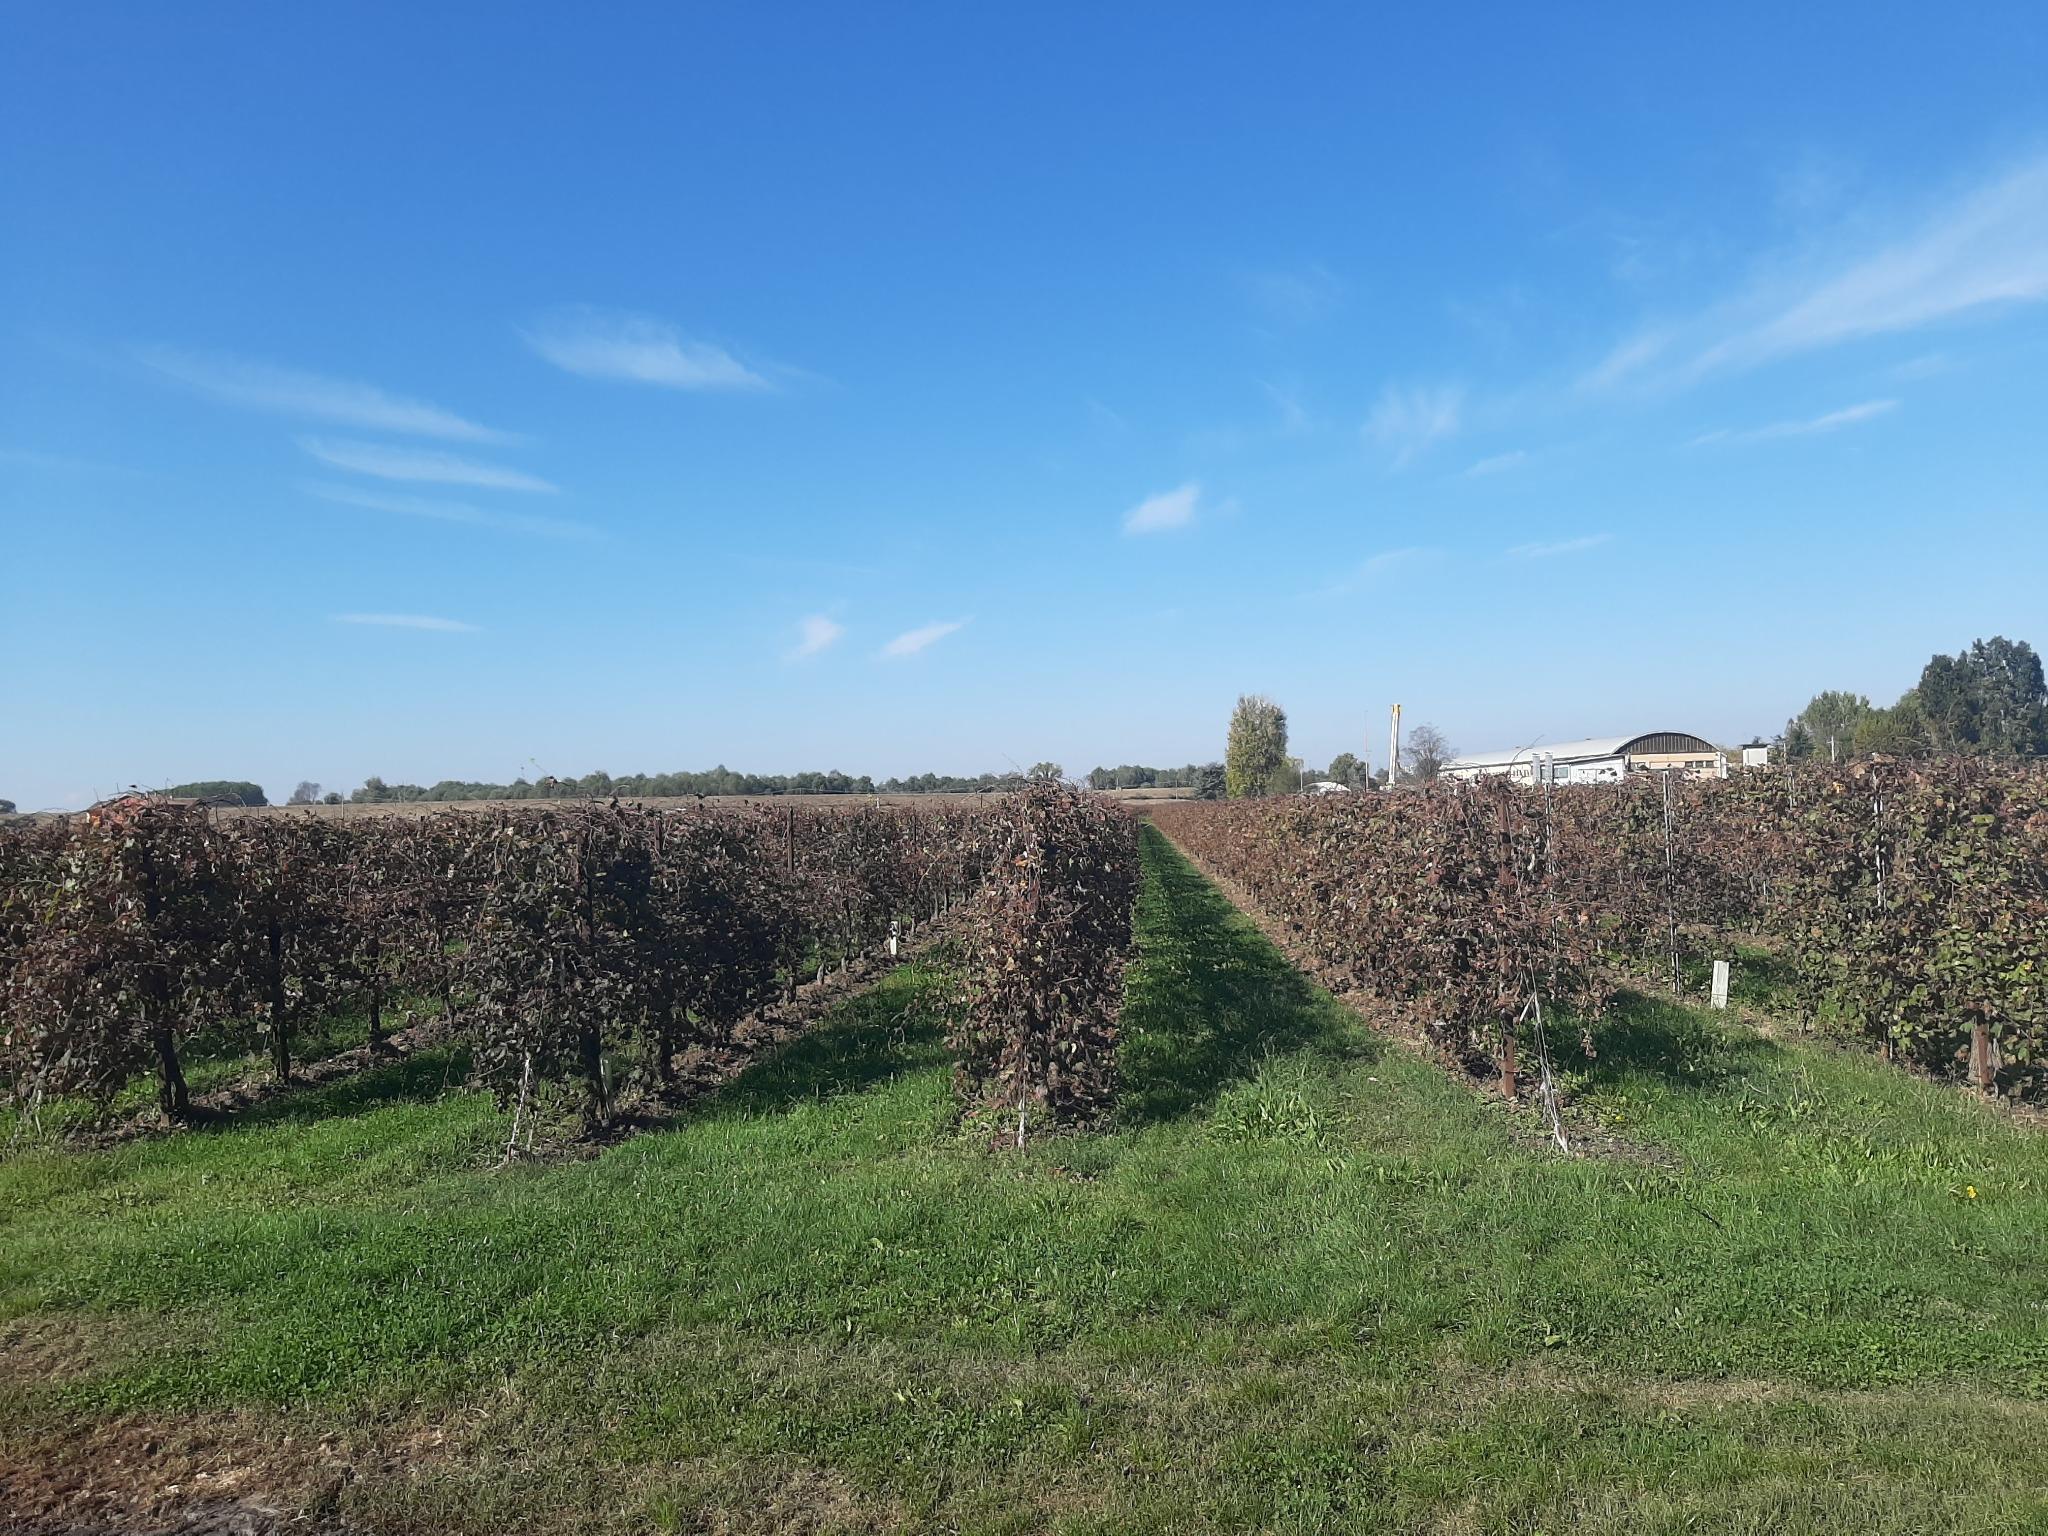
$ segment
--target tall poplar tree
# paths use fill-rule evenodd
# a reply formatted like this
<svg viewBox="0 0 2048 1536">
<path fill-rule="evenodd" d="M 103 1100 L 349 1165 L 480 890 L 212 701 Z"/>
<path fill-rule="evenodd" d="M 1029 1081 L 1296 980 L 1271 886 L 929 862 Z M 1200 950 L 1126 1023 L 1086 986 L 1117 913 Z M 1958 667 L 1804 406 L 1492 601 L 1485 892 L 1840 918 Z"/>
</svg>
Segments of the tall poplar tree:
<svg viewBox="0 0 2048 1536">
<path fill-rule="evenodd" d="M 1259 797 L 1269 793 L 1282 766 L 1286 763 L 1288 741 L 1286 712 L 1276 703 L 1261 695 L 1240 696 L 1231 717 L 1225 759 L 1226 792 L 1230 798 Z"/>
</svg>

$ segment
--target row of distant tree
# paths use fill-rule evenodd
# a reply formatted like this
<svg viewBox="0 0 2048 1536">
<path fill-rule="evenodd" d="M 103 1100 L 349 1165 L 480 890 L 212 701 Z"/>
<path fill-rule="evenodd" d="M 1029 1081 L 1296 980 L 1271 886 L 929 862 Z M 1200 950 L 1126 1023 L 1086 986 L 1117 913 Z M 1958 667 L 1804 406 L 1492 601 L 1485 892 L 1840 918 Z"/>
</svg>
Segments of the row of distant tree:
<svg viewBox="0 0 2048 1536">
<path fill-rule="evenodd" d="M 2030 644 L 2001 637 L 1976 641 L 1956 655 L 1935 655 L 1924 667 L 1918 682 L 1890 706 L 1876 706 L 1863 695 L 1840 691 L 1820 692 L 1786 727 L 1779 744 L 1789 757 L 1834 759 L 1875 754 L 1911 757 L 1953 753 L 2007 757 L 2048 756 L 2048 685 L 2041 660 Z"/>
<path fill-rule="evenodd" d="M 1999 636 L 1929 660 L 1917 682 L 1888 707 L 1844 690 L 1821 692 L 1785 728 L 1778 745 L 1789 757 L 1838 759 L 1861 755 L 1922 756 L 1956 752 L 2007 757 L 2048 757 L 2048 679 L 2032 645 Z M 782 775 L 742 774 L 720 765 L 708 771 L 614 777 L 602 770 L 576 778 L 518 778 L 509 783 L 444 780 L 430 786 L 392 784 L 374 775 L 345 799 L 358 804 L 724 795 L 961 793 L 1000 790 L 1029 777 L 1065 777 L 1059 765 L 1042 761 L 1027 771 L 961 776 L 928 773 L 881 781 L 833 770 Z M 1305 784 L 1328 779 L 1355 790 L 1386 781 L 1347 752 L 1320 770 L 1289 754 L 1286 711 L 1268 697 L 1247 694 L 1238 700 L 1231 717 L 1223 762 L 1160 768 L 1129 764 L 1091 769 L 1086 782 L 1094 789 L 1185 788 L 1200 798 L 1240 798 L 1297 792 Z M 1399 772 L 1403 781 L 1435 778 L 1455 752 L 1437 728 L 1424 723 L 1408 734 Z M 263 806 L 270 803 L 262 786 L 250 781 L 216 780 L 174 784 L 166 793 L 221 804 Z M 345 796 L 302 780 L 287 798 L 287 805 L 341 804 Z M 0 814 L 13 814 L 15 803 L 0 798 Z"/>
<path fill-rule="evenodd" d="M 575 778 L 547 776 L 532 780 L 521 777 L 509 783 L 443 780 L 431 786 L 389 783 L 374 775 L 347 798 L 353 803 L 364 804 L 496 800 L 606 799 L 614 796 L 640 798 L 704 795 L 873 794 L 877 788 L 870 776 L 850 776 L 837 770 L 780 775 L 761 775 L 736 772 L 720 765 L 710 770 L 615 776 L 601 770 Z"/>
<path fill-rule="evenodd" d="M 872 794 L 950 794 L 990 792 L 1013 788 L 1027 778 L 1065 779 L 1065 769 L 1047 760 L 1022 771 L 992 772 L 969 776 L 926 773 L 880 780 L 833 771 L 777 775 L 740 774 L 721 766 L 708 771 L 614 777 L 601 771 L 573 779 L 547 777 L 501 784 L 446 780 L 429 787 L 388 783 L 374 776 L 347 798 L 354 803 L 388 803 L 477 800 L 687 796 L 691 795 Z M 1188 765 L 1171 769 L 1132 765 L 1093 768 L 1086 778 L 1091 788 L 1198 788 L 1204 771 L 1222 772 L 1221 765 Z M 317 785 L 301 785 L 332 804 L 341 801 L 338 795 L 319 796 Z"/>
<path fill-rule="evenodd" d="M 1192 788 L 1204 765 L 1192 764 L 1177 768 L 1155 768 L 1125 763 L 1114 768 L 1096 767 L 1087 774 L 1086 781 L 1090 788 L 1098 791 L 1146 788 Z"/>
<path fill-rule="evenodd" d="M 737 773 L 721 765 L 709 771 L 616 777 L 600 771 L 574 779 L 547 777 L 502 784 L 446 780 L 429 787 L 389 783 L 374 775 L 347 799 L 358 804 L 498 800 L 716 795 L 972 793 L 1012 788 L 1025 778 L 1065 778 L 1065 769 L 1052 762 L 1038 762 L 1026 771 L 963 776 L 929 773 L 877 781 L 838 772 L 761 775 Z M 1356 790 L 1385 782 L 1352 753 L 1339 754 L 1323 769 L 1288 754 L 1286 713 L 1270 699 L 1248 695 L 1237 702 L 1224 762 L 1163 767 L 1130 764 L 1094 767 L 1085 779 L 1096 790 L 1155 788 L 1184 789 L 1203 799 L 1298 792 L 1306 784 L 1328 780 Z M 1403 748 L 1402 779 L 1434 779 L 1455 751 L 1439 731 L 1427 724 L 1416 727 Z M 300 784 L 288 803 L 341 802 L 311 782 Z"/>
<path fill-rule="evenodd" d="M 928 773 L 877 781 L 868 775 L 853 776 L 837 770 L 779 775 L 743 774 L 720 765 L 708 771 L 614 776 L 601 770 L 576 778 L 517 779 L 508 784 L 445 780 L 429 787 L 389 783 L 373 775 L 347 799 L 360 804 L 489 800 L 638 798 L 704 796 L 848 795 L 986 792 L 1015 787 L 1026 777 L 1064 777 L 1058 764 L 1040 763 L 1027 770 L 965 776 Z"/>
<path fill-rule="evenodd" d="M 740 774 L 721 765 L 708 771 L 614 776 L 601 770 L 579 777 L 518 778 L 508 783 L 444 780 L 429 786 L 390 782 L 373 775 L 351 794 L 325 790 L 317 781 L 301 780 L 284 801 L 288 806 L 359 804 L 448 803 L 487 800 L 570 800 L 704 796 L 850 795 L 990 792 L 1018 787 L 1026 778 L 1065 778 L 1062 767 L 1043 761 L 1026 770 L 968 776 L 927 773 L 878 781 L 867 775 L 852 776 L 837 770 L 779 775 Z M 263 786 L 252 781 L 212 780 L 174 784 L 161 792 L 173 797 L 199 800 L 215 805 L 262 807 L 272 804 Z M 1099 787 L 1154 785 L 1189 787 L 1201 770 L 1194 766 L 1175 769 L 1128 768 L 1095 770 L 1089 781 Z M 0 815 L 15 813 L 14 802 L 0 798 Z"/>
</svg>

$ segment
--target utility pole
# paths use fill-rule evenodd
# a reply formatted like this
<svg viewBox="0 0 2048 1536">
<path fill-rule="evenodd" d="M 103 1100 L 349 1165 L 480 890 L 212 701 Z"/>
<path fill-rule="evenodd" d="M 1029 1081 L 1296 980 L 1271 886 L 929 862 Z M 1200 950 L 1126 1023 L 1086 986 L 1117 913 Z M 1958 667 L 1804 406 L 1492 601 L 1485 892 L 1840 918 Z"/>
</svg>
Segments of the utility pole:
<svg viewBox="0 0 2048 1536">
<path fill-rule="evenodd" d="M 1400 729 L 1402 706 L 1396 702 L 1391 708 L 1390 742 L 1388 761 L 1388 785 L 1391 789 L 1398 776 Z"/>
</svg>

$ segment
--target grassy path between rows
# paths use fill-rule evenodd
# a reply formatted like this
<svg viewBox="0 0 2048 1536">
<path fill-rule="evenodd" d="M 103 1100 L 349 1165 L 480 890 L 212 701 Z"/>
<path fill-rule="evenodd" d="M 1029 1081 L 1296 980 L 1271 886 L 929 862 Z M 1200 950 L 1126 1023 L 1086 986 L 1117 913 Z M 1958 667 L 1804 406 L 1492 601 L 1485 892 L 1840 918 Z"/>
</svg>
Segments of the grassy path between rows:
<svg viewBox="0 0 2048 1536">
<path fill-rule="evenodd" d="M 1149 826 L 1116 1127 L 996 1152 L 957 1127 L 941 1041 L 942 963 L 905 966 L 670 1129 L 575 1163 L 491 1171 L 503 1124 L 485 1097 L 447 1090 L 453 1063 L 433 1053 L 283 1102 L 234 1126 L 94 1152 L 28 1151 L 0 1168 L 0 1523 L 177 1482 L 186 1502 L 272 1492 L 368 1531 L 723 1530 L 1607 1532 L 2012 1532 L 2048 1529 L 2048 1145 L 1977 1105 L 1847 1053 L 1769 1041 L 1698 1011 L 1638 1002 L 1601 1029 L 1596 1059 L 1572 1063 L 1586 1104 L 1657 1157 L 1561 1159 L 1426 1061 L 1380 1041 L 1296 971 Z"/>
</svg>

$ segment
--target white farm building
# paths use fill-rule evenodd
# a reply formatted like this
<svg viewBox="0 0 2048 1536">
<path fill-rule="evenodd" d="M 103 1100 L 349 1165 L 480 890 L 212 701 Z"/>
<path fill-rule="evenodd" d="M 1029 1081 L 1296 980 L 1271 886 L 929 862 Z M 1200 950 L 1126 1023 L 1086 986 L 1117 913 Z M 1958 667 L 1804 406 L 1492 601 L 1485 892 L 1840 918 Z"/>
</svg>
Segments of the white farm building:
<svg viewBox="0 0 2048 1536">
<path fill-rule="evenodd" d="M 1465 780 L 1502 773 L 1521 783 L 1616 783 L 1634 772 L 1677 771 L 1689 776 L 1726 777 L 1726 756 L 1707 739 L 1684 732 L 1654 732 L 1634 735 L 1528 746 L 1511 751 L 1466 755 L 1452 759 L 1442 771 L 1446 777 Z"/>
</svg>

